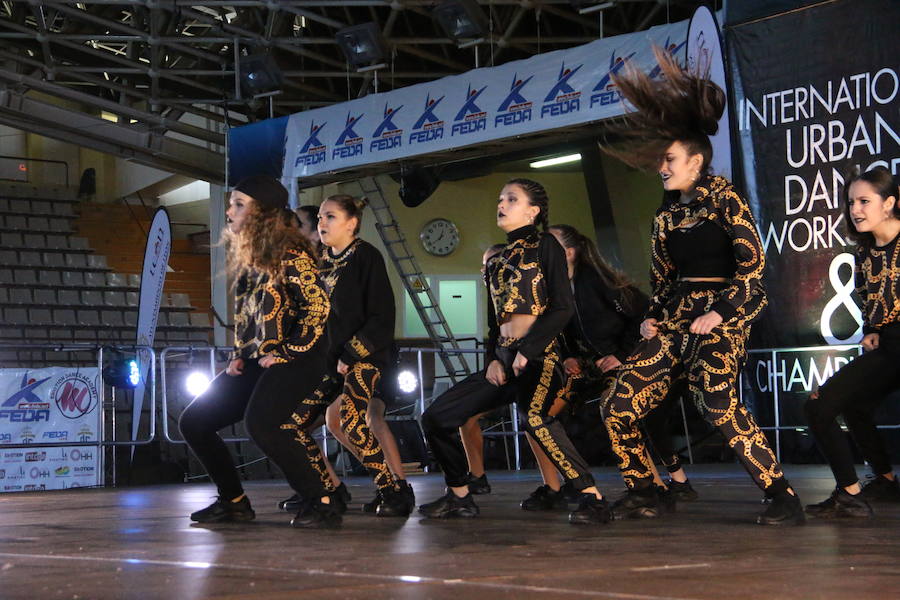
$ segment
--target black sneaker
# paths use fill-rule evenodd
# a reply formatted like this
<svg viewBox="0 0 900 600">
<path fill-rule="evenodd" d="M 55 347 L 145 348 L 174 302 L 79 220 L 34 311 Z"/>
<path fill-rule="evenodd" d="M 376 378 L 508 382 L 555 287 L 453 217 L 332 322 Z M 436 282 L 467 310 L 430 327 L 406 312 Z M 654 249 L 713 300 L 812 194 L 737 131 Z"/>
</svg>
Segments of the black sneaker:
<svg viewBox="0 0 900 600">
<path fill-rule="evenodd" d="M 408 507 L 408 514 L 410 514 L 416 507 L 415 493 L 413 487 L 405 480 L 399 480 L 398 483 L 401 492 Z"/>
<path fill-rule="evenodd" d="M 376 492 L 375 497 L 369 502 L 363 504 L 362 509 L 363 513 L 375 514 L 379 505 L 380 505 L 383 499 L 382 495 L 380 490 Z"/>
<path fill-rule="evenodd" d="M 453 493 L 452 490 L 448 490 L 446 494 L 433 502 L 421 505 L 418 509 L 421 514 L 428 518 L 441 518 L 460 517 L 469 518 L 477 516 L 480 511 L 475 503 L 471 492 L 461 499 Z"/>
<path fill-rule="evenodd" d="M 567 507 L 567 501 L 562 491 L 555 491 L 546 484 L 539 487 L 527 498 L 520 503 L 522 509 L 528 511 L 548 511 Z"/>
<path fill-rule="evenodd" d="M 805 509 L 806 514 L 812 517 L 825 519 L 834 518 L 867 518 L 872 516 L 873 512 L 870 506 L 862 494 L 852 495 L 841 488 L 836 488 L 828 498 L 820 503 L 807 505 Z"/>
<path fill-rule="evenodd" d="M 798 497 L 786 491 L 773 495 L 771 501 L 766 508 L 757 518 L 757 523 L 761 525 L 790 525 L 788 524 L 800 525 L 805 522 L 805 517 L 802 506 Z"/>
<path fill-rule="evenodd" d="M 689 480 L 682 482 L 677 482 L 671 479 L 667 486 L 674 499 L 679 502 L 691 502 L 698 499 L 698 494 L 691 485 Z"/>
<path fill-rule="evenodd" d="M 336 506 L 332 504 L 325 504 L 319 501 L 312 500 L 304 502 L 291 522 L 291 526 L 295 528 L 323 528 L 330 529 L 339 527 L 342 522 L 342 517 Z"/>
<path fill-rule="evenodd" d="M 491 493 L 491 487 L 486 476 L 486 473 L 478 477 L 476 477 L 469 472 L 467 485 L 468 485 L 470 494 L 478 495 Z"/>
<path fill-rule="evenodd" d="M 671 487 L 667 488 L 659 486 L 656 486 L 658 500 L 662 512 L 668 514 L 675 513 L 677 508 L 677 498 Z"/>
<path fill-rule="evenodd" d="M 900 484 L 896 479 L 892 480 L 882 476 L 876 476 L 869 479 L 862 487 L 862 497 L 869 502 L 900 502 Z"/>
<path fill-rule="evenodd" d="M 245 495 L 240 501 L 234 502 L 224 499 L 220 495 L 215 502 L 209 506 L 190 515 L 192 521 L 203 523 L 222 522 L 249 521 L 255 519 L 255 513 L 251 506 L 249 499 Z"/>
<path fill-rule="evenodd" d="M 589 525 L 596 524 L 605 524 L 615 519 L 606 499 L 597 499 L 593 493 L 584 493 L 580 496 L 578 507 L 569 514 L 569 523 L 578 525 L 585 524 Z"/>
<path fill-rule="evenodd" d="M 581 498 L 581 491 L 575 488 L 575 487 L 569 479 L 561 486 L 560 491 L 562 492 L 568 503 L 578 503 Z"/>
<path fill-rule="evenodd" d="M 620 498 L 613 503 L 612 510 L 617 518 L 655 518 L 660 516 L 660 504 L 658 495 L 655 486 L 652 485 L 641 489 L 634 488 L 630 489 Z"/>
<path fill-rule="evenodd" d="M 408 504 L 407 497 L 401 489 L 395 490 L 389 488 L 380 491 L 381 501 L 376 508 L 375 514 L 380 517 L 408 517 L 412 511 L 413 507 Z"/>
<path fill-rule="evenodd" d="M 299 494 L 294 493 L 291 497 L 284 500 L 278 502 L 277 506 L 279 510 L 290 512 L 296 512 L 300 508 L 302 503 L 302 499 Z"/>
</svg>

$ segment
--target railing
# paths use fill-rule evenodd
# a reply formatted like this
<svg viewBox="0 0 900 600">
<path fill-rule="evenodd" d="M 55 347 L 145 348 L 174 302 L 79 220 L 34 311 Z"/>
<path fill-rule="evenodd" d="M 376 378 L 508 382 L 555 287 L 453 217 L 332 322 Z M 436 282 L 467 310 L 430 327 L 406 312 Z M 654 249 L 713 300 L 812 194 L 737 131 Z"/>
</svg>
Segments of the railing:
<svg viewBox="0 0 900 600">
<path fill-rule="evenodd" d="M 28 166 L 29 163 L 61 165 L 63 177 L 59 185 L 69 185 L 69 167 L 67 161 L 44 159 L 39 159 L 15 156 L 0 155 L 0 179 L 4 180 L 24 182 L 31 182 L 30 176 L 31 170 Z M 20 174 L 20 177 L 11 177 L 6 174 Z M 53 183 L 47 180 L 47 183 Z"/>
</svg>

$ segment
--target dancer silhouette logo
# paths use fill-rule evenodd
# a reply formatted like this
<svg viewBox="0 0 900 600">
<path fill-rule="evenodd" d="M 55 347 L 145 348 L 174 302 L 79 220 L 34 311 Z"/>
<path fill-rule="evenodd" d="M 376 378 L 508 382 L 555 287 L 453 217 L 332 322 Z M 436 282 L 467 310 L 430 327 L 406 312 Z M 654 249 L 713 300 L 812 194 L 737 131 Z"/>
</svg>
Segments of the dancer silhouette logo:
<svg viewBox="0 0 900 600">
<path fill-rule="evenodd" d="M 29 378 L 27 372 L 22 377 L 20 389 L 7 398 L 0 407 L 0 422 L 6 421 L 11 422 L 23 423 L 42 421 L 49 421 L 49 412 L 50 404 L 35 393 L 41 385 L 50 379 L 48 378 L 39 379 Z M 32 434 L 27 442 L 33 440 Z"/>
<path fill-rule="evenodd" d="M 573 68 L 567 68 L 564 62 L 561 65 L 556 84 L 550 90 L 544 99 L 544 104 L 541 110 L 541 116 L 542 118 L 559 116 L 580 110 L 580 98 L 581 92 L 576 90 L 569 84 L 569 80 L 580 70 L 583 65 L 579 65 Z"/>
<path fill-rule="evenodd" d="M 432 98 L 429 92 L 426 96 L 425 106 L 423 112 L 413 126 L 413 130 L 408 139 L 408 144 L 428 142 L 439 139 L 443 139 L 444 127 L 444 121 L 433 113 L 444 98 L 444 96 L 437 98 Z"/>
<path fill-rule="evenodd" d="M 533 75 L 523 79 L 519 78 L 516 72 L 511 81 L 510 91 L 498 108 L 498 113 L 495 117 L 494 127 L 515 125 L 532 119 L 532 102 L 528 101 L 522 94 L 523 88 L 533 79 Z"/>
<path fill-rule="evenodd" d="M 348 111 L 345 127 L 336 142 L 336 146 L 332 152 L 332 159 L 340 158 L 344 159 L 356 156 L 361 155 L 363 151 L 363 138 L 357 134 L 353 128 L 358 124 L 364 115 L 364 113 L 353 117 Z"/>
<path fill-rule="evenodd" d="M 403 104 L 396 108 L 392 108 L 385 104 L 383 114 L 383 119 L 373 133 L 373 140 L 370 144 L 370 152 L 376 151 L 378 152 L 388 150 L 402 146 L 402 138 L 403 130 L 394 124 L 393 119 L 403 107 Z"/>
<path fill-rule="evenodd" d="M 479 97 L 487 88 L 487 86 L 477 89 L 472 88 L 471 84 L 467 88 L 466 100 L 454 118 L 454 122 L 451 132 L 451 136 L 458 135 L 466 135 L 486 130 L 486 112 L 481 109 L 476 103 Z"/>
<path fill-rule="evenodd" d="M 607 72 L 593 88 L 590 103 L 591 108 L 598 104 L 602 106 L 614 104 L 621 102 L 621 95 L 612 81 L 612 76 L 618 73 L 624 68 L 628 61 L 637 53 L 633 52 L 625 57 L 617 56 L 616 50 L 610 54 L 609 65 L 609 69 Z"/>
<path fill-rule="evenodd" d="M 313 120 L 310 124 L 310 129 L 309 136 L 302 146 L 296 159 L 295 166 L 306 165 L 313 165 L 325 161 L 327 148 L 321 141 L 318 136 L 322 129 L 327 123 L 327 121 L 317 125 Z"/>
</svg>

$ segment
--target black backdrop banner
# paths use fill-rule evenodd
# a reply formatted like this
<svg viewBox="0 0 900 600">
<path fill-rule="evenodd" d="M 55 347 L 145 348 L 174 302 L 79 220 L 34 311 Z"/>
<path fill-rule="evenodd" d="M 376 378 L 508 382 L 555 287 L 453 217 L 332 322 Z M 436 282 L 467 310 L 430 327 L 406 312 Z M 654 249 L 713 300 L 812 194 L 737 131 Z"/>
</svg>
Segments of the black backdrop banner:
<svg viewBox="0 0 900 600">
<path fill-rule="evenodd" d="M 838 0 L 727 28 L 726 39 L 733 74 L 734 102 L 732 109 L 737 159 L 736 180 L 745 191 L 756 216 L 768 259 L 765 284 L 771 301 L 765 317 L 756 327 L 753 344 L 757 347 L 795 347 L 858 342 L 861 337 L 861 316 L 853 292 L 853 248 L 847 241 L 842 202 L 844 175 L 852 164 L 865 169 L 882 164 L 896 174 L 900 168 L 900 41 L 896 30 L 900 19 L 900 3 L 895 0 Z"/>
</svg>

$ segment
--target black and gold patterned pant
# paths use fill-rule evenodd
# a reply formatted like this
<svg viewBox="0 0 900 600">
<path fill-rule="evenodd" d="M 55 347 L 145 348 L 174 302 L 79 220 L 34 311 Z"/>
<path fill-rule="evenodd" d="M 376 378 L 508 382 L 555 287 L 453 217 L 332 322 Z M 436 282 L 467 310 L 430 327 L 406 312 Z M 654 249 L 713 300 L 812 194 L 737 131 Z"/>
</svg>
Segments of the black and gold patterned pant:
<svg viewBox="0 0 900 600">
<path fill-rule="evenodd" d="M 319 446 L 310 434 L 311 427 L 333 401 L 340 402 L 340 414 L 341 428 L 357 451 L 357 457 L 372 477 L 379 490 L 387 488 L 398 489 L 395 479 L 387 465 L 379 442 L 366 423 L 366 413 L 380 376 L 380 369 L 368 362 L 358 362 L 353 364 L 344 378 L 342 386 L 338 392 L 339 381 L 327 376 L 313 394 L 303 399 L 293 414 L 291 422 L 282 425 L 282 429 L 291 429 L 295 431 L 295 441 L 303 446 L 308 462 L 319 475 L 317 490 L 309 490 L 313 493 L 332 492 L 334 488 L 324 462 Z"/>
<path fill-rule="evenodd" d="M 497 356 L 506 369 L 507 384 L 497 387 L 486 379 L 486 370 L 470 375 L 435 400 L 422 416 L 422 426 L 432 452 L 444 471 L 446 484 L 451 487 L 461 487 L 467 483 L 467 465 L 465 453 L 457 434 L 458 428 L 475 415 L 498 408 L 514 400 L 522 413 L 525 426 L 563 476 L 579 490 L 595 485 L 587 463 L 578 453 L 566 434 L 561 422 L 549 414 L 556 401 L 568 397 L 571 382 L 563 372 L 556 343 L 539 359 L 530 362 L 524 371 L 515 378 L 511 368 L 516 352 L 515 345 L 497 348 Z"/>
<path fill-rule="evenodd" d="M 664 309 L 658 327 L 658 335 L 649 340 L 642 340 L 618 373 L 615 381 L 603 399 L 605 422 L 613 449 L 619 459 L 621 472 L 629 488 L 650 485 L 652 473 L 639 426 L 642 419 L 661 404 L 673 383 L 683 378 L 687 380 L 689 391 L 703 417 L 720 430 L 744 467 L 759 487 L 770 493 L 776 493 L 788 487 L 780 467 L 764 435 L 738 397 L 737 378 L 750 326 L 739 317 L 715 327 L 709 335 L 689 334 L 690 323 L 697 317 L 707 312 L 715 301 L 721 285 L 706 283 L 682 283 L 674 297 Z"/>
</svg>

